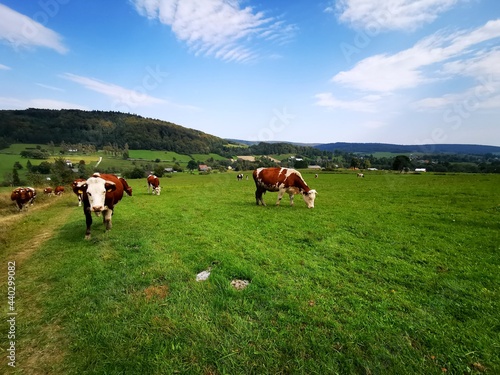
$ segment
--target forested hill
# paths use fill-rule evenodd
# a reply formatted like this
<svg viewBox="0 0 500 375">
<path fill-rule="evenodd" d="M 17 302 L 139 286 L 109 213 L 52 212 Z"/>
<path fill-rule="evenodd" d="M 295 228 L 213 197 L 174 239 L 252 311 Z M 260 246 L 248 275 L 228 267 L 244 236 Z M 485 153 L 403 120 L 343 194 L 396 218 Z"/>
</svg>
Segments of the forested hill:
<svg viewBox="0 0 500 375">
<path fill-rule="evenodd" d="M 409 153 L 421 153 L 430 154 L 439 153 L 462 154 L 474 154 L 479 155 L 491 153 L 500 153 L 500 147 L 494 146 L 467 144 L 436 144 L 414 145 L 403 145 L 379 143 L 352 143 L 336 142 L 338 143 L 333 143 L 317 145 L 315 147 L 321 150 L 334 152 L 335 150 L 344 152 L 363 153 L 370 154 L 378 152 L 386 152 L 406 154 Z"/>
<path fill-rule="evenodd" d="M 116 144 L 122 147 L 127 144 L 130 149 L 147 149 L 168 150 L 183 153 L 203 153 L 218 152 L 228 141 L 199 131 L 183 127 L 169 122 L 141 117 L 141 116 L 116 112 L 68 110 L 28 109 L 26 110 L 0 110 L 0 135 L 3 139 L 3 143 L 30 143 L 47 144 L 51 142 L 58 145 L 62 142 L 70 143 L 92 144 L 99 148 L 109 144 Z"/>
</svg>

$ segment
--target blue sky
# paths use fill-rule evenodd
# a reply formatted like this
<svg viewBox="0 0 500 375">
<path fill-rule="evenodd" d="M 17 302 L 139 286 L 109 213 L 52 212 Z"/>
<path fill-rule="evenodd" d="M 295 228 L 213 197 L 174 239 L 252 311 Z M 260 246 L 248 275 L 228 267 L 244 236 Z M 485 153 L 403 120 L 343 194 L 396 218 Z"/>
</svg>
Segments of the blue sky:
<svg viewBox="0 0 500 375">
<path fill-rule="evenodd" d="M 0 109 L 50 108 L 54 109 L 69 108 L 122 111 L 171 122 L 221 137 L 261 141 L 284 141 L 314 143 L 347 142 L 378 142 L 403 144 L 464 143 L 500 145 L 500 3 L 496 0 L 273 0 L 269 1 L 237 0 L 42 0 L 36 1 L 0 0 Z"/>
</svg>

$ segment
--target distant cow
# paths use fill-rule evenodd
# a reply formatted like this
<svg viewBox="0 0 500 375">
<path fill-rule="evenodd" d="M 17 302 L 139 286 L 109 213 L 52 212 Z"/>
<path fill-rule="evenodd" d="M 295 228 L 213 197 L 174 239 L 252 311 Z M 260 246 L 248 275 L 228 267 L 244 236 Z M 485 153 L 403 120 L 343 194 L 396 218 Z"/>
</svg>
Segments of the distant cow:
<svg viewBox="0 0 500 375">
<path fill-rule="evenodd" d="M 11 200 L 16 202 L 17 206 L 21 212 L 25 206 L 27 209 L 27 204 L 32 205 L 36 197 L 36 191 L 34 188 L 28 187 L 21 187 L 14 189 L 11 194 Z"/>
<path fill-rule="evenodd" d="M 81 187 L 86 181 L 85 179 L 75 179 L 72 184 L 72 188 L 73 192 L 77 195 L 78 199 L 78 206 L 80 207 L 82 203 L 83 195 L 83 191 Z"/>
<path fill-rule="evenodd" d="M 243 179 L 243 174 L 238 174 L 237 177 L 238 182 L 239 181 Z"/>
<path fill-rule="evenodd" d="M 51 196 L 53 192 L 53 189 L 50 187 L 46 187 L 44 190 L 44 194 L 49 195 L 47 196 Z"/>
<path fill-rule="evenodd" d="M 117 176 L 110 174 L 105 174 L 95 173 L 80 186 L 83 194 L 83 208 L 86 219 L 86 231 L 85 238 L 89 240 L 91 236 L 92 214 L 93 211 L 98 217 L 102 212 L 103 216 L 103 222 L 109 231 L 112 227 L 112 218 L 114 207 L 122 198 L 125 189 L 122 181 Z"/>
<path fill-rule="evenodd" d="M 253 171 L 253 176 L 256 186 L 256 190 L 255 194 L 256 200 L 256 204 L 259 205 L 259 201 L 264 207 L 263 194 L 267 191 L 278 192 L 278 197 L 276 205 L 279 205 L 280 201 L 285 193 L 289 194 L 290 198 L 290 203 L 293 207 L 294 202 L 293 199 L 295 194 L 302 194 L 308 208 L 314 208 L 314 201 L 317 193 L 316 190 L 310 189 L 298 171 L 294 169 L 274 167 L 276 168 L 259 168 Z"/>
<path fill-rule="evenodd" d="M 158 177 L 152 174 L 151 174 L 147 177 L 148 189 L 148 194 L 150 191 L 150 187 L 152 190 L 152 194 L 160 195 L 161 190 L 160 181 Z"/>
<path fill-rule="evenodd" d="M 57 186 L 54 191 L 54 193 L 56 196 L 60 196 L 64 193 L 65 189 L 64 186 Z"/>
<path fill-rule="evenodd" d="M 362 173 L 357 173 L 357 177 L 362 178 L 364 178 L 364 174 Z"/>
</svg>

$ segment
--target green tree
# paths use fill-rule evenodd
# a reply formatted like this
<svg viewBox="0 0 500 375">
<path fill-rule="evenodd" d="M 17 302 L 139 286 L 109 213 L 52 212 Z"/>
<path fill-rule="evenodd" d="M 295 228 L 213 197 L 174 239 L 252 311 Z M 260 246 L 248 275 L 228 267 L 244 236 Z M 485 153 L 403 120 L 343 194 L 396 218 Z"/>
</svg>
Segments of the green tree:
<svg viewBox="0 0 500 375">
<path fill-rule="evenodd" d="M 55 184 L 60 185 L 70 184 L 74 180 L 76 176 L 72 170 L 66 163 L 64 158 L 60 157 L 60 158 L 55 159 L 54 163 L 51 166 L 51 179 Z"/>
<path fill-rule="evenodd" d="M 187 168 L 191 173 L 198 168 L 198 163 L 194 160 L 190 160 L 187 165 Z"/>
<path fill-rule="evenodd" d="M 18 174 L 18 170 L 15 168 L 13 168 L 12 175 L 12 183 L 15 187 L 17 184 L 17 186 L 21 185 L 21 182 Z"/>
<path fill-rule="evenodd" d="M 395 170 L 402 171 L 411 167 L 413 165 L 412 164 L 408 156 L 404 155 L 399 155 L 394 158 L 392 165 L 392 169 Z"/>
</svg>

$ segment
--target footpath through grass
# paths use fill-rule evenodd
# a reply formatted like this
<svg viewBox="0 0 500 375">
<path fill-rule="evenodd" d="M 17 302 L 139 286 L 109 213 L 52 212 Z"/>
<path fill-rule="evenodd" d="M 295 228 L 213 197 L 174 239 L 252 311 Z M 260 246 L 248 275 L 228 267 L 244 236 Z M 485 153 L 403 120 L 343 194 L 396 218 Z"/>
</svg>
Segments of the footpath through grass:
<svg viewBox="0 0 500 375">
<path fill-rule="evenodd" d="M 68 195 L 43 209 L 25 214 L 3 240 L 1 287 L 6 292 L 7 262 L 19 259 L 16 274 L 16 369 L 8 367 L 5 352 L 0 361 L 1 371 L 17 374 L 175 374 L 429 374 L 500 373 L 500 277 L 499 242 L 500 216 L 499 175 L 417 175 L 369 174 L 363 179 L 347 174 L 304 175 L 309 185 L 319 191 L 315 209 L 308 210 L 299 196 L 291 208 L 286 198 L 275 208 L 276 192 L 264 195 L 267 207 L 255 206 L 253 179 L 237 181 L 234 174 L 195 175 L 177 174 L 172 178 L 163 178 L 161 196 L 148 195 L 145 180 L 129 181 L 134 189 L 133 197 L 125 197 L 116 208 L 111 232 L 105 233 L 102 223 L 95 217 L 91 241 L 84 241 L 84 217 L 73 196 Z M 16 234 L 22 227 L 41 234 L 48 227 L 52 229 L 28 256 L 15 245 L 26 243 L 26 238 Z M 235 278 L 251 281 L 245 290 L 236 290 L 230 284 Z M 8 349 L 6 319 L 2 319 L 2 349 Z M 211 267 L 211 274 L 207 281 L 196 282 L 196 274 Z M 2 310 L 7 318 L 7 300 L 5 296 Z"/>
</svg>

